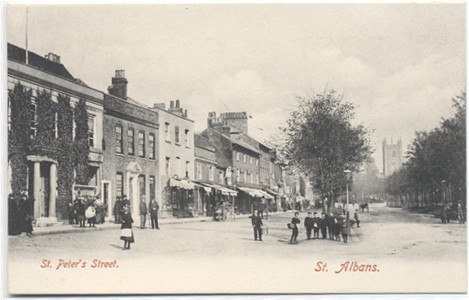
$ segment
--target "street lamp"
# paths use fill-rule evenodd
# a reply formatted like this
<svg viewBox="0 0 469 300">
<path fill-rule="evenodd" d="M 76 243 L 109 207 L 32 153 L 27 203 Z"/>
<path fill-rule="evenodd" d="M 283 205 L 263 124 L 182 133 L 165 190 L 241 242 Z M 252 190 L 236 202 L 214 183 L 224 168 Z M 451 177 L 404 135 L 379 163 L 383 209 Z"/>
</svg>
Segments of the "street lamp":
<svg viewBox="0 0 469 300">
<path fill-rule="evenodd" d="M 351 176 L 351 171 L 348 169 L 347 169 L 343 171 L 345 175 L 346 179 L 346 206 L 347 204 L 346 211 L 346 218 L 348 221 L 349 217 L 349 194 L 348 192 L 349 188 L 348 184 Z"/>
</svg>

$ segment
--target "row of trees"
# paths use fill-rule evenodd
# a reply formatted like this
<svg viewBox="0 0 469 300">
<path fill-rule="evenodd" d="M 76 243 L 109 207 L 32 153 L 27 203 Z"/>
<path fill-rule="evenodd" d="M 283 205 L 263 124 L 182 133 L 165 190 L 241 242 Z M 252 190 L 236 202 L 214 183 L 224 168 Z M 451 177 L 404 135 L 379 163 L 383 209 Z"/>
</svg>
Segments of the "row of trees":
<svg viewBox="0 0 469 300">
<path fill-rule="evenodd" d="M 407 161 L 401 169 L 386 179 L 385 192 L 392 195 L 395 201 L 410 206 L 424 206 L 441 203 L 445 201 L 454 204 L 460 202 L 465 206 L 466 192 L 466 94 L 462 94 L 452 99 L 454 111 L 452 116 L 442 120 L 439 126 L 429 131 L 418 131 L 406 154 Z"/>
</svg>

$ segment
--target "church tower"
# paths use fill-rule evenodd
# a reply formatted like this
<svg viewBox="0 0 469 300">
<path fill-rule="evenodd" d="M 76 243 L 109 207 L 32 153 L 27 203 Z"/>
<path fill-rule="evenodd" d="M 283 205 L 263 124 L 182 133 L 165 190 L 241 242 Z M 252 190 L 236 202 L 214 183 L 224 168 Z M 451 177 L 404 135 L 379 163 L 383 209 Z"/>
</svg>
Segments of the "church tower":
<svg viewBox="0 0 469 300">
<path fill-rule="evenodd" d="M 394 145 L 391 138 L 391 144 L 387 144 L 386 139 L 384 139 L 382 143 L 383 159 L 383 173 L 385 177 L 392 175 L 395 172 L 399 170 L 402 166 L 403 155 L 402 154 L 402 144 L 401 139 Z"/>
</svg>

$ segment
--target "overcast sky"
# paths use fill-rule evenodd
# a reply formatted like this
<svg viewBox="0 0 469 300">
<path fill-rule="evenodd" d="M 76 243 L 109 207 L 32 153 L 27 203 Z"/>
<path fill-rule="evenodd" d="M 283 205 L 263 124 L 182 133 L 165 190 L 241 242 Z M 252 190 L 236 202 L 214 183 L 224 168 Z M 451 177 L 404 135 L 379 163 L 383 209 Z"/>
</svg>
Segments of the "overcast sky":
<svg viewBox="0 0 469 300">
<path fill-rule="evenodd" d="M 190 118 L 196 121 L 196 132 L 205 129 L 208 111 L 247 111 L 252 117 L 249 121 L 249 133 L 262 141 L 268 139 L 282 125 L 296 104 L 295 95 L 322 93 L 326 85 L 345 94 L 344 98 L 357 106 L 356 121 L 374 130 L 372 138 L 378 168 L 382 169 L 381 141 L 385 138 L 396 140 L 400 137 L 406 147 L 417 130 L 431 129 L 452 112 L 450 99 L 465 89 L 465 9 L 464 5 L 432 4 L 413 5 L 409 4 L 341 4 L 265 5 L 189 5 L 91 6 L 33 7 L 29 9 L 29 49 L 39 54 L 53 52 L 61 56 L 61 61 L 73 75 L 94 88 L 106 91 L 115 69 L 125 69 L 128 82 L 128 96 L 148 105 L 180 99 L 183 107 L 188 109 Z M 8 41 L 21 47 L 25 45 L 25 8 L 10 6 L 8 12 Z"/>
</svg>

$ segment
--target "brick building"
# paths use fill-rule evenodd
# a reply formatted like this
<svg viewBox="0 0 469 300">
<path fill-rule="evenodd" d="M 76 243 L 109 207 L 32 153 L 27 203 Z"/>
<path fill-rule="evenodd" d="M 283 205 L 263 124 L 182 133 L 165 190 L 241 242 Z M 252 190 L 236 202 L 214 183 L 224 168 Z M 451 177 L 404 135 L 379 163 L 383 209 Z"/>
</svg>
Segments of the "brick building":
<svg viewBox="0 0 469 300">
<path fill-rule="evenodd" d="M 104 155 L 102 189 L 103 198 L 108 202 L 108 215 L 112 216 L 116 197 L 126 195 L 131 203 L 131 211 L 135 218 L 139 213 L 139 203 L 143 195 L 148 204 L 152 198 L 157 199 L 157 188 L 159 175 L 158 146 L 159 139 L 158 122 L 158 114 L 147 107 L 127 96 L 127 81 L 123 70 L 117 70 L 115 75 L 112 79 L 112 85 L 108 88 L 109 94 L 104 95 L 104 142 L 105 146 Z"/>
</svg>

